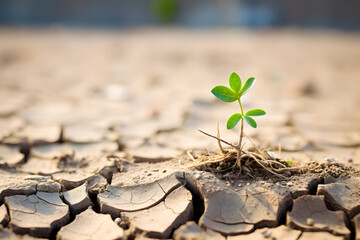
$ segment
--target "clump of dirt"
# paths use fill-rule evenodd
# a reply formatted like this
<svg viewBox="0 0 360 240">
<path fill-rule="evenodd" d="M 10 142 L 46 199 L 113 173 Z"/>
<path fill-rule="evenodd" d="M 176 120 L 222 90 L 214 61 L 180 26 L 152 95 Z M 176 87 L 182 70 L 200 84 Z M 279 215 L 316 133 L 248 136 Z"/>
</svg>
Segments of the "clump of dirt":
<svg viewBox="0 0 360 240">
<path fill-rule="evenodd" d="M 228 175 L 232 173 L 239 176 L 247 176 L 253 178 L 260 176 L 264 177 L 270 175 L 282 179 L 288 179 L 292 174 L 297 173 L 303 169 L 295 166 L 289 161 L 279 156 L 274 152 L 266 150 L 261 150 L 257 152 L 247 151 L 243 150 L 239 159 L 237 159 L 237 152 L 234 150 L 227 150 L 218 154 L 210 153 L 205 154 L 200 152 L 195 153 L 187 152 L 193 162 L 189 167 L 222 174 L 223 175 Z"/>
<path fill-rule="evenodd" d="M 319 173 L 321 178 L 333 177 L 335 178 L 353 176 L 360 176 L 360 172 L 356 170 L 352 167 L 336 161 L 329 161 L 321 163 L 316 161 L 311 161 L 311 162 L 305 164 L 304 171 L 306 171 L 312 173 Z"/>
<path fill-rule="evenodd" d="M 302 165 L 297 162 L 294 163 L 281 157 L 274 152 L 267 150 L 261 150 L 257 152 L 244 151 L 239 160 L 237 160 L 237 152 L 233 150 L 229 150 L 223 153 L 215 153 L 200 151 L 188 152 L 188 155 L 192 161 L 192 164 L 188 165 L 187 168 L 194 168 L 215 173 L 220 176 L 247 177 L 254 179 L 263 179 L 276 178 L 288 180 L 294 175 L 313 173 L 319 174 L 319 177 L 323 179 L 330 177 L 335 178 L 353 176 L 360 176 L 360 171 L 356 170 L 352 167 L 336 161 L 332 161 L 320 162 L 313 160 Z"/>
</svg>

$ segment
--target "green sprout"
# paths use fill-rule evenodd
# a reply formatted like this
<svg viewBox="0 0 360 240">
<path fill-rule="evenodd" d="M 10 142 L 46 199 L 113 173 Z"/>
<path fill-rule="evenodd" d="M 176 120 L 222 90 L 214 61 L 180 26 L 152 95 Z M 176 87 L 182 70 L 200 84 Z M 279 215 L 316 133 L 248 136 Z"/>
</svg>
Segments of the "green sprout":
<svg viewBox="0 0 360 240">
<path fill-rule="evenodd" d="M 292 165 L 294 164 L 294 161 L 290 159 L 287 159 L 286 162 L 287 164 Z"/>
<path fill-rule="evenodd" d="M 233 102 L 237 101 L 239 105 L 240 112 L 233 114 L 228 120 L 226 125 L 229 130 L 234 128 L 240 120 L 241 131 L 240 129 L 240 136 L 238 144 L 234 146 L 238 153 L 238 158 L 240 157 L 242 145 L 243 131 L 244 123 L 244 119 L 251 127 L 256 128 L 258 123 L 251 117 L 261 116 L 266 114 L 265 110 L 260 109 L 256 109 L 250 110 L 244 113 L 243 107 L 241 101 L 241 97 L 245 94 L 252 89 L 255 83 L 255 78 L 251 77 L 247 79 L 243 86 L 241 80 L 237 73 L 233 72 L 229 78 L 229 82 L 230 88 L 223 86 L 218 86 L 214 87 L 211 91 L 216 97 L 222 101 L 227 102 Z"/>
</svg>

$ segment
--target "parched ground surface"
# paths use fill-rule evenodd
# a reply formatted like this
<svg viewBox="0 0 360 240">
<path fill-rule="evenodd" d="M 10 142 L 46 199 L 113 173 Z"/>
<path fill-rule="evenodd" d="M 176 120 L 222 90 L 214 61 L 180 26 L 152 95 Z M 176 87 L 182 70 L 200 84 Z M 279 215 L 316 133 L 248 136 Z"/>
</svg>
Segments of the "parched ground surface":
<svg viewBox="0 0 360 240">
<path fill-rule="evenodd" d="M 360 169 L 360 35 L 356 33 L 290 30 L 186 30 L 182 29 L 72 30 L 56 27 L 49 29 L 0 29 L 0 239 L 229 239 L 360 239 L 360 177 L 356 171 Z M 255 87 L 244 99 L 244 109 L 263 108 L 268 114 L 258 119 L 258 129 L 245 128 L 245 132 L 259 146 L 277 151 L 281 145 L 281 155 L 303 166 L 311 162 L 316 171 L 291 175 L 287 181 L 271 175 L 252 177 L 187 168 L 194 161 L 189 157 L 218 151 L 216 141 L 198 132 L 198 128 L 216 136 L 216 121 L 220 121 L 221 137 L 230 142 L 238 139 L 238 129 L 231 131 L 225 129 L 226 119 L 236 111 L 236 105 L 219 102 L 209 91 L 216 85 L 227 85 L 228 77 L 232 71 L 239 73 L 243 81 L 253 75 L 257 80 Z M 253 147 L 252 141 L 246 140 L 245 148 Z"/>
</svg>

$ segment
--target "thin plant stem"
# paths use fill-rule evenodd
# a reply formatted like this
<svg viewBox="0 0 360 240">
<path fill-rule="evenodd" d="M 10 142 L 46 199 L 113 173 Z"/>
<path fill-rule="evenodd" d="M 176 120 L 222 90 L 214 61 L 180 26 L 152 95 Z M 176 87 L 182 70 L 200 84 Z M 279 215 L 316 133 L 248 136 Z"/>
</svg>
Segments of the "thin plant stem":
<svg viewBox="0 0 360 240">
<path fill-rule="evenodd" d="M 240 108 L 242 116 L 243 114 L 243 108 L 239 97 L 238 101 Z"/>
<path fill-rule="evenodd" d="M 241 119 L 240 125 L 241 124 L 240 130 L 240 134 L 238 135 L 240 135 L 238 144 L 236 150 L 237 148 L 238 153 L 237 157 L 237 161 L 239 161 L 242 149 L 241 148 L 243 147 L 241 147 L 243 135 L 243 116 Z M 242 115 L 242 117 L 244 113 L 243 112 L 243 108 L 240 100 L 240 96 L 238 100 L 238 101 L 240 109 Z"/>
<path fill-rule="evenodd" d="M 243 136 L 243 129 L 244 125 L 243 122 L 243 118 L 241 118 L 240 126 L 241 124 L 240 130 L 240 134 L 239 132 L 240 136 L 238 144 L 239 149 L 241 149 L 242 140 Z"/>
</svg>

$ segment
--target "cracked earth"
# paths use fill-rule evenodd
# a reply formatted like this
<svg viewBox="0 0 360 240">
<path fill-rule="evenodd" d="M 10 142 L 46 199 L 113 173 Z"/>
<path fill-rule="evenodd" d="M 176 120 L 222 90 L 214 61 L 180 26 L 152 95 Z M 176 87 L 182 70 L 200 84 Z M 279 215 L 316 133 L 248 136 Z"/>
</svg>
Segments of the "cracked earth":
<svg viewBox="0 0 360 240">
<path fill-rule="evenodd" d="M 359 91 L 360 35 L 356 33 L 294 30 L 167 30 L 163 29 L 111 30 L 71 30 L 55 27 L 48 29 L 0 29 L 0 239 L 173 239 L 180 240 L 203 239 L 301 239 L 360 239 L 360 100 Z M 242 79 L 252 76 L 257 77 L 257 86 L 244 100 L 244 108 L 262 107 L 268 115 L 258 120 L 258 129 L 245 128 L 245 132 L 253 141 L 246 140 L 245 149 L 253 148 L 252 141 L 260 147 L 269 149 L 301 167 L 310 166 L 312 170 L 288 175 L 288 181 L 269 174 L 255 174 L 253 178 L 228 172 L 222 173 L 210 168 L 189 168 L 200 154 L 213 156 L 218 151 L 217 142 L 198 132 L 197 128 L 216 135 L 216 121 L 220 121 L 221 137 L 233 143 L 238 139 L 238 131 L 226 131 L 225 124 L 235 107 L 218 101 L 209 91 L 213 86 L 226 83 L 229 73 L 237 71 Z"/>
</svg>

